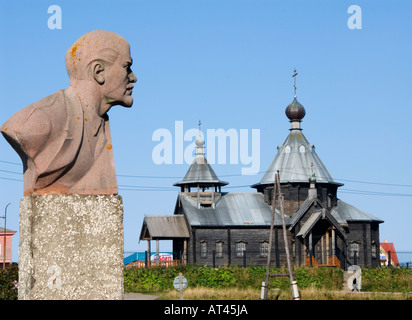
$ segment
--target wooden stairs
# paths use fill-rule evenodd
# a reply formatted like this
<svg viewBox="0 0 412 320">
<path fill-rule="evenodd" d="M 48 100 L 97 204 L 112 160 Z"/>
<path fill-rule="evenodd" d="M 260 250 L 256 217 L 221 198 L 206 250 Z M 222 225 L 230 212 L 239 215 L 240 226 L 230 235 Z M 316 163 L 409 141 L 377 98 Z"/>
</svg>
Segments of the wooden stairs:
<svg viewBox="0 0 412 320">
<path fill-rule="evenodd" d="M 329 267 L 341 267 L 340 260 L 335 256 L 329 256 L 328 259 L 328 264 L 320 264 L 316 261 L 315 257 L 312 256 L 312 266 Z M 310 266 L 310 258 L 308 255 L 305 260 L 305 264 L 306 266 Z"/>
</svg>

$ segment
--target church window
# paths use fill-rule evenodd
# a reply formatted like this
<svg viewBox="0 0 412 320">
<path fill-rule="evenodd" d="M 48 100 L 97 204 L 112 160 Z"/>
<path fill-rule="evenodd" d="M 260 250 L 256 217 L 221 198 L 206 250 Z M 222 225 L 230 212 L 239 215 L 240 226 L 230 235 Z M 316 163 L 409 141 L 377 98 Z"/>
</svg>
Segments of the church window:
<svg viewBox="0 0 412 320">
<path fill-rule="evenodd" d="M 288 144 L 285 148 L 285 153 L 290 153 L 291 152 L 291 148 Z"/>
<path fill-rule="evenodd" d="M 358 257 L 359 259 L 359 243 L 355 242 L 352 242 L 350 245 L 350 250 L 349 254 L 351 258 L 354 258 L 356 254 L 357 259 Z"/>
<path fill-rule="evenodd" d="M 371 250 L 371 255 L 373 259 L 376 259 L 377 257 L 377 246 L 375 241 L 372 241 Z"/>
<path fill-rule="evenodd" d="M 301 145 L 299 148 L 299 152 L 301 153 L 305 153 L 306 149 L 305 146 Z"/>
<path fill-rule="evenodd" d="M 332 194 L 329 193 L 328 195 L 327 202 L 328 209 L 331 209 L 332 205 Z"/>
<path fill-rule="evenodd" d="M 201 241 L 200 245 L 201 253 L 201 258 L 207 258 L 207 242 L 205 241 Z"/>
<path fill-rule="evenodd" d="M 263 257 L 267 257 L 268 255 L 269 246 L 269 242 L 267 241 L 264 241 L 260 242 L 259 246 L 260 256 Z"/>
<path fill-rule="evenodd" d="M 243 257 L 244 253 L 245 250 L 246 252 L 246 243 L 242 241 L 240 241 L 236 243 L 236 257 Z"/>
<path fill-rule="evenodd" d="M 217 241 L 216 244 L 216 258 L 223 258 L 223 242 L 221 241 Z"/>
</svg>

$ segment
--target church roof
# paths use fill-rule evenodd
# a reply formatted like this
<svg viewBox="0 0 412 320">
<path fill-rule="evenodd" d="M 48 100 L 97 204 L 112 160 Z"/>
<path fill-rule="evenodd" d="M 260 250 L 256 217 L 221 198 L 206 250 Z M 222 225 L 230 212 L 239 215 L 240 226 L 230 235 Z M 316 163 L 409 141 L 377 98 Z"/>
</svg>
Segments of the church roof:
<svg viewBox="0 0 412 320">
<path fill-rule="evenodd" d="M 311 176 L 315 174 L 317 183 L 332 183 L 337 184 L 317 154 L 314 145 L 310 144 L 300 129 L 293 129 L 290 132 L 282 146 L 278 146 L 278 152 L 266 171 L 259 184 L 273 184 L 276 172 L 279 171 L 281 183 L 292 182 L 308 183 Z"/>
<path fill-rule="evenodd" d="M 195 142 L 196 146 L 196 155 L 192 163 L 182 181 L 175 183 L 174 186 L 185 186 L 183 185 L 192 186 L 223 186 L 228 184 L 228 182 L 222 181 L 218 178 L 213 169 L 208 162 L 204 154 L 204 141 L 201 135 L 199 127 L 199 135 Z"/>
<path fill-rule="evenodd" d="M 354 222 L 358 222 L 365 221 L 383 223 L 384 221 L 376 217 L 345 202 L 341 200 L 337 200 L 337 206 L 332 209 L 331 213 L 334 218 L 340 223 L 338 224 L 347 225 L 347 221 Z"/>
<path fill-rule="evenodd" d="M 162 239 L 179 238 L 189 238 L 190 236 L 189 231 L 186 224 L 185 219 L 183 215 L 151 215 L 149 216 L 145 216 L 142 227 L 140 236 L 140 240 Z"/>
<path fill-rule="evenodd" d="M 270 206 L 264 201 L 264 196 L 260 193 L 223 193 L 221 197 L 216 203 L 215 208 L 202 207 L 198 208 L 198 203 L 188 196 L 181 192 L 178 199 L 182 206 L 189 224 L 193 226 L 265 226 L 270 227 L 272 210 Z M 275 225 L 281 226 L 282 224 L 280 213 L 276 210 L 275 217 Z M 289 224 L 290 217 L 285 216 L 285 223 Z"/>
<path fill-rule="evenodd" d="M 219 179 L 213 169 L 207 161 L 206 157 L 196 157 L 191 165 L 188 170 L 182 181 L 175 183 L 174 186 L 190 185 L 195 186 L 199 184 L 200 186 L 205 185 L 211 186 L 212 184 L 215 186 L 223 186 L 228 184 L 228 182 L 222 181 Z"/>
</svg>

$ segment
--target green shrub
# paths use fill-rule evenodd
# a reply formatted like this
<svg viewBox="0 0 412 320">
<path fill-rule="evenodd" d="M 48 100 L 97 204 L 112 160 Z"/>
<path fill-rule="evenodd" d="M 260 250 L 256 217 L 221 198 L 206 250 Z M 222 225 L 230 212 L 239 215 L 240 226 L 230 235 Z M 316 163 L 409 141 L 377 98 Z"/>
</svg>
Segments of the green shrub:
<svg viewBox="0 0 412 320">
<path fill-rule="evenodd" d="M 412 292 L 412 269 L 401 268 L 397 267 L 390 268 L 384 267 L 386 268 L 378 268 L 362 269 L 362 291 L 385 292 Z"/>
<path fill-rule="evenodd" d="M 187 279 L 190 286 L 194 287 L 217 288 L 227 288 L 231 287 L 244 288 L 260 288 L 262 283 L 265 279 L 266 267 L 262 266 L 252 266 L 245 268 L 238 266 L 218 267 L 196 266 L 190 265 L 183 267 L 178 267 L 164 268 L 166 267 L 139 269 L 133 268 L 125 270 L 124 275 L 125 292 L 141 291 L 143 292 L 152 291 L 156 291 L 173 288 L 173 280 L 181 271 Z M 314 286 L 317 288 L 336 289 L 342 287 L 342 272 L 340 269 L 324 268 L 311 268 L 301 267 L 294 270 L 299 287 L 304 288 Z M 290 287 L 289 277 L 270 277 L 270 287 L 275 288 L 286 289 Z M 287 268 L 270 268 L 270 274 L 288 274 Z"/>
<path fill-rule="evenodd" d="M 13 264 L 9 266 L 7 266 L 5 270 L 1 269 L 0 270 L 0 300 L 17 300 L 17 293 L 18 269 L 17 265 Z"/>
<path fill-rule="evenodd" d="M 266 267 L 262 266 L 252 266 L 245 268 L 240 266 L 214 267 L 188 265 L 184 266 L 167 268 L 163 267 L 142 269 L 133 268 L 125 270 L 124 275 L 125 292 L 157 292 L 173 288 L 173 280 L 181 271 L 187 279 L 189 287 L 220 288 L 244 288 L 259 289 L 265 279 Z M 362 291 L 369 291 L 380 292 L 390 291 L 407 292 L 412 291 L 412 269 L 388 268 L 362 268 Z M 299 289 L 310 288 L 332 290 L 342 290 L 343 272 L 340 268 L 316 267 L 294 267 L 293 272 Z M 278 288 L 284 290 L 290 290 L 289 276 L 270 277 L 269 288 Z M 288 268 L 270 268 L 270 274 L 288 274 Z"/>
</svg>

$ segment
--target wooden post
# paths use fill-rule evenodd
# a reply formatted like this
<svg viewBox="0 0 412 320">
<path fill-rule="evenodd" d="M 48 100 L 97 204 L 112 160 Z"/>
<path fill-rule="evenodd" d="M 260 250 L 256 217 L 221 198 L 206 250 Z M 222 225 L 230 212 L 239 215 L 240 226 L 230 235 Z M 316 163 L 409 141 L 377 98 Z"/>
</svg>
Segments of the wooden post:
<svg viewBox="0 0 412 320">
<path fill-rule="evenodd" d="M 196 264 L 196 244 L 197 246 L 196 240 L 197 242 L 196 237 L 196 230 L 194 227 L 192 230 L 192 247 L 193 257 L 193 261 L 192 259 L 193 264 Z"/>
<path fill-rule="evenodd" d="M 326 242 L 326 263 L 328 266 L 329 262 L 329 254 L 330 256 L 329 247 L 329 232 L 327 229 L 326 234 L 326 240 L 325 238 Z"/>
<path fill-rule="evenodd" d="M 148 267 L 152 266 L 151 265 L 151 241 L 149 238 L 148 243 Z"/>
<path fill-rule="evenodd" d="M 285 248 L 287 260 L 287 264 L 288 268 L 291 287 L 292 297 L 292 299 L 296 300 L 300 300 L 297 288 L 297 283 L 293 279 L 292 267 L 291 265 L 289 249 L 287 236 L 287 232 L 285 223 L 284 214 L 284 197 L 281 193 L 280 185 L 279 170 L 276 175 L 278 194 L 278 200 L 280 203 L 280 212 L 282 220 L 283 234 Z"/>
<path fill-rule="evenodd" d="M 187 263 L 187 239 L 184 239 L 183 248 L 183 264 L 186 265 Z"/>
<path fill-rule="evenodd" d="M 156 265 L 159 266 L 160 261 L 159 257 L 160 259 L 159 252 L 159 239 L 156 239 Z"/>
<path fill-rule="evenodd" d="M 336 253 L 335 242 L 336 241 L 335 238 L 335 229 L 336 228 L 332 227 L 332 232 L 331 230 L 332 236 L 332 264 L 335 265 L 335 257 Z"/>
<path fill-rule="evenodd" d="M 313 257 L 313 249 L 312 234 L 312 230 L 310 230 L 309 235 L 309 251 L 310 263 L 310 267 L 314 266 L 313 265 L 312 259 Z"/>
<path fill-rule="evenodd" d="M 212 250 L 212 261 L 213 267 L 216 267 L 216 251 L 214 250 Z"/>
<path fill-rule="evenodd" d="M 321 242 L 321 256 L 320 263 L 322 264 L 326 263 L 324 261 L 324 235 L 322 235 L 320 240 Z"/>
<path fill-rule="evenodd" d="M 179 286 L 180 296 L 180 300 L 183 300 L 183 280 L 182 273 L 179 273 Z"/>
<path fill-rule="evenodd" d="M 388 254 L 388 262 L 387 266 L 390 267 L 392 266 L 391 259 L 391 252 L 389 249 Z"/>
<path fill-rule="evenodd" d="M 267 300 L 268 292 L 270 268 L 270 263 L 272 247 L 273 237 L 274 222 L 275 214 L 275 199 L 276 195 L 275 191 L 276 181 L 276 176 L 275 178 L 274 189 L 273 189 L 272 210 L 271 221 L 269 238 L 268 251 L 266 270 L 265 282 L 262 283 L 262 287 L 263 293 L 261 299 L 266 300 Z"/>
<path fill-rule="evenodd" d="M 227 249 L 228 253 L 227 252 L 228 258 L 228 266 L 232 265 L 231 264 L 231 232 L 229 227 L 227 230 L 227 239 L 228 239 L 227 241 L 228 245 Z"/>
<path fill-rule="evenodd" d="M 274 236 L 275 254 L 276 264 L 275 264 L 277 268 L 280 268 L 280 258 L 279 249 L 278 232 L 278 228 L 274 229 Z"/>
</svg>

